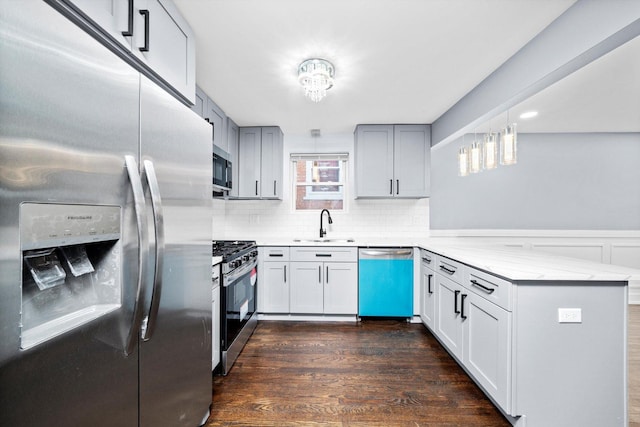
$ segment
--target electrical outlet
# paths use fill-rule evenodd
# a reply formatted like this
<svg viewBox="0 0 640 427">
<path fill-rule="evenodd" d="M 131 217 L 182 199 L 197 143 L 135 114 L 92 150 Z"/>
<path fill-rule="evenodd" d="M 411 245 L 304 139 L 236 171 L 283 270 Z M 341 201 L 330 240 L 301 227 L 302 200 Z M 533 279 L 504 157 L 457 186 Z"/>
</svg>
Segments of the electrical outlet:
<svg viewBox="0 0 640 427">
<path fill-rule="evenodd" d="M 558 308 L 558 323 L 582 323 L 582 317 L 581 308 Z"/>
</svg>

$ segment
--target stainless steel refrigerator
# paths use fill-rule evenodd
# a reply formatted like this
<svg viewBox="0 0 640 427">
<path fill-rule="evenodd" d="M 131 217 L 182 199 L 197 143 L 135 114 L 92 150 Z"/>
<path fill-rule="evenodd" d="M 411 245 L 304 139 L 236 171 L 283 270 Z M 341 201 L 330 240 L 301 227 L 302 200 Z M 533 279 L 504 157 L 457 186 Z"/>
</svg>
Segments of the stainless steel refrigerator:
<svg viewBox="0 0 640 427">
<path fill-rule="evenodd" d="M 212 181 L 210 127 L 186 107 L 42 0 L 0 0 L 0 426 L 197 426 L 207 418 L 211 401 L 211 207 Z"/>
</svg>

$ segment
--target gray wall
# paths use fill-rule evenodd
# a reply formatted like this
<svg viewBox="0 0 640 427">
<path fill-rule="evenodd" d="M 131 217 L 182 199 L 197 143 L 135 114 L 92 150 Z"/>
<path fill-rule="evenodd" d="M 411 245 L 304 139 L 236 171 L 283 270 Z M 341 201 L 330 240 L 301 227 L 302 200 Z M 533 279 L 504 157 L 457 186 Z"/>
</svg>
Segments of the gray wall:
<svg viewBox="0 0 640 427">
<path fill-rule="evenodd" d="M 434 147 L 432 154 L 432 196 L 430 202 L 430 229 L 493 229 L 640 230 L 640 133 L 573 133 L 569 134 L 518 134 L 518 164 L 511 166 L 500 166 L 495 170 L 462 177 L 457 176 L 457 151 L 462 145 L 462 139 Z M 465 145 L 470 145 L 474 135 L 464 137 Z"/>
</svg>

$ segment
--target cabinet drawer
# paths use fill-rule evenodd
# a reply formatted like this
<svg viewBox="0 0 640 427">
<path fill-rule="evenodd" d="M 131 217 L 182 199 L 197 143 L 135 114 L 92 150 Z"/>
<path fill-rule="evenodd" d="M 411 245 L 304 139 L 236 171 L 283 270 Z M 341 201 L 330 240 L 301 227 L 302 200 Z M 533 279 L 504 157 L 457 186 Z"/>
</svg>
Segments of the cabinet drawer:
<svg viewBox="0 0 640 427">
<path fill-rule="evenodd" d="M 272 247 L 259 247 L 259 254 L 263 261 L 289 261 L 290 255 L 290 248 L 286 246 L 283 247 L 279 246 Z"/>
<path fill-rule="evenodd" d="M 356 247 L 317 247 L 292 247 L 290 253 L 291 261 L 310 261 L 353 262 L 357 262 L 358 258 L 358 252 Z"/>
<path fill-rule="evenodd" d="M 465 287 L 474 293 L 492 302 L 506 310 L 511 312 L 511 300 L 512 284 L 505 280 L 484 272 L 469 268 L 467 271 L 467 277 L 464 283 Z"/>
<path fill-rule="evenodd" d="M 434 270 L 438 273 L 451 280 L 460 284 L 463 284 L 465 277 L 464 270 L 465 272 L 465 266 L 459 262 L 440 256 L 436 256 L 435 261 Z"/>
<path fill-rule="evenodd" d="M 421 261 L 421 265 L 422 265 L 434 271 L 435 271 L 437 264 L 437 255 L 431 252 L 430 252 L 423 249 L 420 251 Z"/>
</svg>

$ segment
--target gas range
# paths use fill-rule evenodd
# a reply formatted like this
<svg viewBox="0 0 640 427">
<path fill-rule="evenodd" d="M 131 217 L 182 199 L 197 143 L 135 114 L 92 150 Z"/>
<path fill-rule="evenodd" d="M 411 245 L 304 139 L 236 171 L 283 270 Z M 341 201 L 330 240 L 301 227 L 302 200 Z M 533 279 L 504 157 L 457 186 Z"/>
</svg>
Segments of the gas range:
<svg viewBox="0 0 640 427">
<path fill-rule="evenodd" d="M 257 324 L 256 307 L 256 287 L 258 278 L 257 263 L 258 250 L 255 241 L 213 241 L 212 252 L 214 256 L 222 256 L 222 285 L 220 289 L 221 295 L 221 349 L 222 373 L 226 375 L 254 330 Z"/>
<path fill-rule="evenodd" d="M 212 241 L 212 255 L 222 257 L 222 274 L 226 274 L 247 263 L 251 262 L 257 258 L 258 253 L 255 241 Z"/>
</svg>

